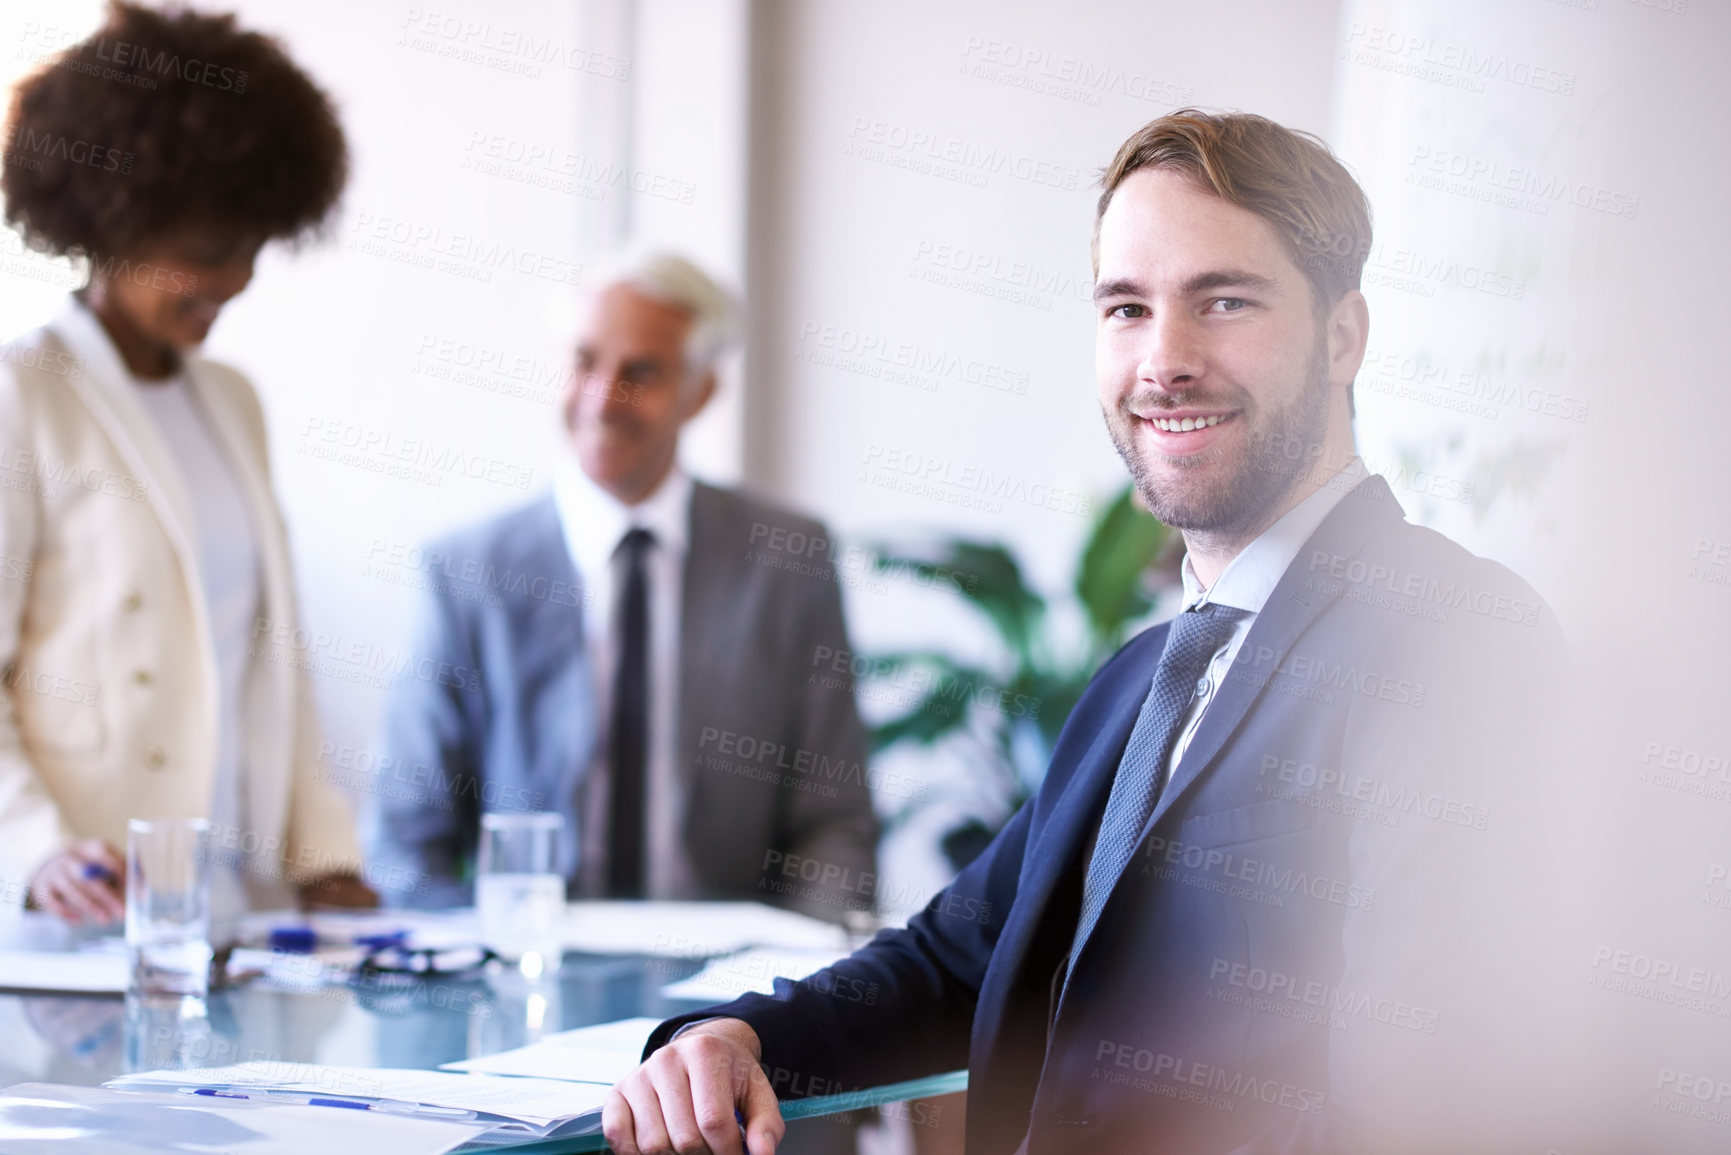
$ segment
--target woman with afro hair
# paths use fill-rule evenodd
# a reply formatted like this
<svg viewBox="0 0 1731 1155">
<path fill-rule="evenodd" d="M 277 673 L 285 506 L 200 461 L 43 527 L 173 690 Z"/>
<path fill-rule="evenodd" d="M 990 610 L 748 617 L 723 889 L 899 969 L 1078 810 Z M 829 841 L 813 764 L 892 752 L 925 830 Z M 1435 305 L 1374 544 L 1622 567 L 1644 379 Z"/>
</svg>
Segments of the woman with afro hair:
<svg viewBox="0 0 1731 1155">
<path fill-rule="evenodd" d="M 32 248 L 71 258 L 89 274 L 54 321 L 0 349 L 0 859 L 0 900 L 44 908 L 71 922 L 110 923 L 122 915 L 127 819 L 200 816 L 211 820 L 216 914 L 288 902 L 367 906 L 377 899 L 359 879 L 360 855 L 349 802 L 323 775 L 283 522 L 270 487 L 262 409 L 245 378 L 197 352 L 223 306 L 246 288 L 263 244 L 305 236 L 329 216 L 347 177 L 347 146 L 329 100 L 272 39 L 237 28 L 233 18 L 113 3 L 100 30 L 48 61 L 17 86 L 8 112 L 1 183 L 7 220 Z"/>
</svg>

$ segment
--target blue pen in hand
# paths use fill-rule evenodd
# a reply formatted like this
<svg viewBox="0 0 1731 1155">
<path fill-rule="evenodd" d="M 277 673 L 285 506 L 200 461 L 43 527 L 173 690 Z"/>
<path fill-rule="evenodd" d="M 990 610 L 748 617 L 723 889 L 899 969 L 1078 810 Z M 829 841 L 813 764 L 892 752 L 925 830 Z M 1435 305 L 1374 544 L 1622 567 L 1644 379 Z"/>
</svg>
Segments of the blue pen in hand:
<svg viewBox="0 0 1731 1155">
<path fill-rule="evenodd" d="M 88 862 L 82 865 L 81 874 L 85 880 L 100 880 L 113 885 L 117 880 L 115 874 L 100 863 Z"/>
</svg>

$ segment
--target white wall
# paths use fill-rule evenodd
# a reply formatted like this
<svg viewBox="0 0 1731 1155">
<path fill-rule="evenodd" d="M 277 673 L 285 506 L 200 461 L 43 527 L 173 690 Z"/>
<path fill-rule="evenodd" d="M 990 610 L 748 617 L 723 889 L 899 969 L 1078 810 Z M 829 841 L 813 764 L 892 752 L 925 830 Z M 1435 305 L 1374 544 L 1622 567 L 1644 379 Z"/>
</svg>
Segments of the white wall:
<svg viewBox="0 0 1731 1155">
<path fill-rule="evenodd" d="M 0 12 L 0 83 L 6 90 L 8 103 L 12 84 L 62 48 L 81 39 L 98 24 L 101 6 L 96 0 L 66 0 L 56 3 L 11 4 Z M 11 229 L 0 229 L 0 333 L 5 339 L 39 325 L 54 314 L 65 293 L 82 283 L 82 277 L 65 262 L 50 262 L 25 248 L 21 239 Z"/>
<path fill-rule="evenodd" d="M 333 244 L 266 256 L 253 287 L 231 307 L 212 336 L 210 351 L 249 370 L 267 400 L 280 492 L 293 530 L 307 626 L 334 639 L 319 653 L 321 702 L 331 742 L 368 747 L 383 693 L 369 683 L 401 654 L 401 625 L 415 571 L 410 552 L 428 537 L 528 496 L 545 483 L 554 447 L 552 397 L 568 362 L 552 336 L 581 266 L 574 241 L 579 199 L 620 194 L 561 174 L 574 146 L 580 70 L 522 61 L 500 47 L 526 35 L 572 47 L 580 45 L 571 11 L 521 1 L 441 10 L 445 20 L 421 23 L 408 6 L 268 3 L 243 5 L 243 19 L 276 32 L 336 96 L 356 159 Z M 406 477 L 383 474 L 395 455 L 462 455 L 483 480 L 419 468 Z M 313 446 L 341 447 L 362 443 L 348 464 L 314 458 Z M 596 70 L 618 69 L 610 54 Z"/>
<path fill-rule="evenodd" d="M 1097 173 L 1129 130 L 1185 102 L 1260 109 L 1300 127 L 1326 128 L 1334 4 L 1270 2 L 1213 8 L 1128 3 L 1096 6 L 1090 13 L 1046 4 L 760 4 L 753 174 L 753 331 L 748 476 L 823 512 L 846 530 L 926 524 L 1004 538 L 1035 551 L 1039 572 L 1048 582 L 1067 578 L 1067 548 L 1087 525 L 1076 501 L 1115 489 L 1123 480 L 1094 401 L 1088 248 Z M 965 485 L 934 500 L 886 490 L 861 476 L 899 451 L 961 470 L 971 466 L 1023 484 L 1067 490 L 1042 509 L 1041 496 L 970 508 Z M 896 368 L 899 354 L 938 370 L 913 368 L 904 384 L 874 374 Z M 973 384 L 970 372 L 991 373 L 997 383 Z"/>
<path fill-rule="evenodd" d="M 1534 846 L 1534 860 L 1567 863 L 1566 884 L 1537 900 L 1572 919 L 1552 958 L 1509 974 L 1570 1005 L 1555 1069 L 1536 1073 L 1529 1094 L 1551 1084 L 1572 1104 L 1594 1104 L 1579 1132 L 1548 1136 L 1553 1149 L 1721 1150 L 1724 1122 L 1700 1115 L 1664 1071 L 1731 1077 L 1723 1042 L 1731 959 L 1731 808 L 1725 645 L 1731 634 L 1731 516 L 1722 463 L 1731 405 L 1718 335 L 1731 298 L 1724 274 L 1731 242 L 1722 202 L 1730 175 L 1719 119 L 1731 93 L 1718 57 L 1731 37 L 1731 7 L 1685 0 L 1581 0 L 1535 3 L 1350 0 L 1342 16 L 1335 136 L 1376 202 L 1385 279 L 1370 289 L 1377 345 L 1418 378 L 1387 369 L 1375 375 L 1407 395 L 1360 390 L 1370 441 L 1476 485 L 1478 503 L 1431 502 L 1426 513 L 1447 532 L 1525 572 L 1558 611 L 1572 642 L 1563 787 L 1551 801 L 1572 839 Z M 1410 253 L 1519 280 L 1521 300 L 1397 271 Z M 1497 391 L 1495 400 L 1462 393 L 1460 372 L 1483 373 Z M 1646 984 L 1615 972 L 1654 964 L 1684 976 Z M 1443 408 L 1453 400 L 1482 407 L 1464 414 Z"/>
<path fill-rule="evenodd" d="M 1345 6 L 1338 35 L 1333 141 L 1359 174 L 1375 208 L 1376 244 L 1367 267 L 1365 290 L 1373 315 L 1371 350 L 1358 386 L 1360 444 L 1375 460 L 1411 466 L 1397 492 L 1419 518 L 1528 575 L 1577 615 L 1561 576 L 1557 500 L 1584 441 L 1613 419 L 1568 331 L 1589 296 L 1605 287 L 1589 256 L 1603 238 L 1638 230 L 1655 212 L 1652 181 L 1614 166 L 1601 113 L 1620 98 L 1627 70 L 1617 24 L 1643 15 L 1623 0 L 1600 16 L 1561 4 L 1427 4 L 1357 0 Z M 1578 188 L 1589 197 L 1585 209 L 1566 199 Z"/>
<path fill-rule="evenodd" d="M 629 235 L 685 251 L 738 291 L 745 282 L 750 5 L 747 0 L 635 0 L 634 8 L 634 71 L 631 145 L 634 168 L 662 186 L 690 189 L 690 201 L 654 195 L 633 197 Z M 682 456 L 707 479 L 719 483 L 737 482 L 743 474 L 745 393 L 739 380 L 740 356 L 726 358 L 717 395 L 682 434 Z"/>
</svg>

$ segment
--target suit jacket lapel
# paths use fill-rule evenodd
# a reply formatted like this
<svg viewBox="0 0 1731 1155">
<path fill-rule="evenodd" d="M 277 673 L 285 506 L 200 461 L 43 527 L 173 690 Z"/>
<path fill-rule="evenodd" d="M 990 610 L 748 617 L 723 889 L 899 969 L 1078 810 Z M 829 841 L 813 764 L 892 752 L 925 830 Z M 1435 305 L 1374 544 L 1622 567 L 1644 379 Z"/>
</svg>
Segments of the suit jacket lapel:
<svg viewBox="0 0 1731 1155">
<path fill-rule="evenodd" d="M 972 1034 L 976 1087 L 987 1094 L 1031 1092 L 1038 1075 L 1038 1053 L 1043 1051 L 1049 984 L 1056 968 L 1068 952 L 1081 895 L 1079 859 L 1094 824 L 1098 821 L 1168 629 L 1160 625 L 1135 643 L 1147 647 L 1123 675 L 1116 700 L 1082 755 L 1043 825 L 1031 834 L 1023 856 L 1030 870 L 1019 888 L 993 952 L 993 961 L 979 999 Z M 1072 894 L 1058 888 L 1074 885 Z"/>
<path fill-rule="evenodd" d="M 1224 679 L 1142 832 L 1144 838 L 1212 763 L 1229 737 L 1236 731 L 1297 639 L 1305 632 L 1325 608 L 1340 597 L 1309 588 L 1309 555 L 1318 550 L 1344 555 L 1355 554 L 1370 535 L 1387 523 L 1404 517 L 1385 481 L 1374 474 L 1359 484 L 1331 511 L 1288 567 L 1246 636 L 1233 671 Z M 1242 674 L 1245 654 L 1259 655 Z"/>
<path fill-rule="evenodd" d="M 1054 885 L 1076 859 L 1101 814 L 1148 687 L 1142 683 L 1152 680 L 1153 666 L 1148 664 L 1125 688 L 1108 719 L 1086 751 L 1052 815 L 1028 850 L 1039 871 L 1029 882 L 1031 903 L 1017 905 L 1036 916 L 1045 909 Z M 1167 627 L 1162 625 L 1160 646 L 1150 640 L 1150 653 L 1157 660 Z"/>
<path fill-rule="evenodd" d="M 523 609 L 512 629 L 519 660 L 530 668 L 520 671 L 524 689 L 535 686 L 547 700 L 532 702 L 529 707 L 551 724 L 533 729 L 539 738 L 526 753 L 527 770 L 534 784 L 556 799 L 571 798 L 590 767 L 596 723 L 587 712 L 595 694 L 587 656 L 582 598 L 586 592 L 568 547 L 555 500 L 550 493 L 536 503 L 520 540 L 524 552 L 509 557 L 509 568 L 529 585 L 529 595 L 506 602 Z M 578 593 L 578 606 L 557 598 L 534 594 L 535 583 L 545 581 L 549 591 L 557 581 Z"/>
<path fill-rule="evenodd" d="M 134 393 L 130 375 L 96 317 L 72 298 L 50 327 L 60 344 L 85 364 L 86 372 L 67 379 L 145 490 L 146 499 L 158 517 L 179 560 L 188 585 L 195 619 L 207 633 L 195 513 L 179 470 L 150 413 Z"/>
<path fill-rule="evenodd" d="M 688 546 L 684 565 L 680 621 L 680 673 L 675 711 L 676 727 L 675 771 L 688 788 L 695 774 L 696 724 L 695 708 L 713 697 L 719 680 L 736 676 L 727 658 L 738 655 L 737 618 L 720 599 L 723 590 L 740 588 L 732 573 L 739 560 L 728 548 L 736 537 L 728 504 L 716 488 L 694 480 L 690 497 Z"/>
<path fill-rule="evenodd" d="M 995 951 L 1003 953 L 1005 981 L 1011 981 L 1023 966 L 1038 933 L 1057 931 L 1045 925 L 1056 887 L 1075 864 L 1102 810 L 1147 689 L 1143 683 L 1152 678 L 1152 664 L 1139 661 L 1133 675 L 1128 673 L 1118 701 L 1077 764 L 1077 768 L 1053 808 L 1053 812 L 1026 847 L 1023 859 L 1034 863 L 1034 872 L 1021 887 Z M 1161 625 L 1149 633 L 1147 653 L 1157 660 L 1167 627 Z"/>
</svg>

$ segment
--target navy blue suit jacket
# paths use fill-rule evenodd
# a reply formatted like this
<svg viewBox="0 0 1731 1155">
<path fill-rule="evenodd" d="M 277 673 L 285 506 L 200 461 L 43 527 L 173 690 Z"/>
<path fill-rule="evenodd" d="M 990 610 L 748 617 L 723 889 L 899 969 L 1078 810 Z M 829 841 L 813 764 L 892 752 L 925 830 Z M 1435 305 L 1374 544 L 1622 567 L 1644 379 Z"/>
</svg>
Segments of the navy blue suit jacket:
<svg viewBox="0 0 1731 1155">
<path fill-rule="evenodd" d="M 1076 928 L 1086 851 L 1168 632 L 1162 625 L 1137 636 L 1100 670 L 1066 722 L 1039 793 L 928 909 L 824 973 L 705 1012 L 744 1018 L 762 1038 L 764 1065 L 782 1098 L 848 1090 L 966 1066 L 969 1070 L 968 1151 L 1009 1154 L 1026 1137 L 1031 1152 L 1342 1150 L 1391 1111 L 1398 1124 L 1431 1125 L 1468 1086 L 1408 1086 L 1426 1064 L 1455 1079 L 1454 1055 L 1500 1013 L 1497 952 L 1478 949 L 1466 928 L 1501 926 L 1486 903 L 1522 842 L 1497 836 L 1521 820 L 1535 700 L 1557 640 L 1548 610 L 1518 577 L 1407 521 L 1384 481 L 1372 477 L 1346 496 L 1310 539 L 1261 611 L 1149 820 L 1139 852 L 1113 892 L 1053 1020 L 1054 984 Z M 696 1016 L 681 1016 L 652 1036 L 646 1055 Z"/>
</svg>

